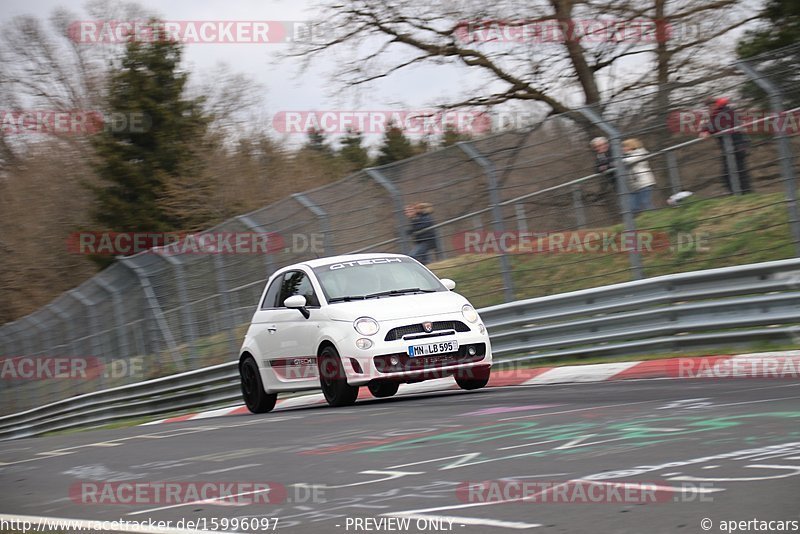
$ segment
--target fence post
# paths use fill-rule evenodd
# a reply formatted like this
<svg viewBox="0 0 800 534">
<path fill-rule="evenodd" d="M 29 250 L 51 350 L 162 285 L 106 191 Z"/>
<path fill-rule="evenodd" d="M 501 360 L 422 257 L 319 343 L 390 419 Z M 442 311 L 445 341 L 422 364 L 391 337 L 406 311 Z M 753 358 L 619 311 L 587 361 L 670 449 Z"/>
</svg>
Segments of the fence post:
<svg viewBox="0 0 800 534">
<path fill-rule="evenodd" d="M 494 164 L 489 159 L 484 156 L 469 142 L 460 142 L 456 144 L 464 153 L 482 167 L 485 173 L 487 178 L 490 201 L 493 219 L 492 223 L 494 231 L 501 235 L 505 232 L 501 206 L 497 188 L 496 171 Z M 511 302 L 515 300 L 515 294 L 509 259 L 505 250 L 501 250 L 500 260 L 501 266 L 501 270 L 504 286 L 504 294 L 505 302 Z"/>
<path fill-rule="evenodd" d="M 217 284 L 217 290 L 220 296 L 222 306 L 222 329 L 227 333 L 228 341 L 234 354 L 238 357 L 239 346 L 234 333 L 235 326 L 232 319 L 233 310 L 231 304 L 230 296 L 227 285 L 227 281 L 224 276 L 225 270 L 223 255 L 218 253 L 213 255 L 214 267 Z"/>
<path fill-rule="evenodd" d="M 164 250 L 164 255 L 154 251 L 156 255 L 171 265 L 175 276 L 178 295 L 181 304 L 182 318 L 184 326 L 184 339 L 179 340 L 188 344 L 190 360 L 197 357 L 196 337 L 197 338 L 191 304 L 188 300 L 183 262 L 176 257 L 170 254 L 169 250 Z"/>
<path fill-rule="evenodd" d="M 70 330 L 70 317 L 60 306 L 60 298 L 45 306 L 57 317 L 63 326 L 62 333 L 68 337 Z M 47 393 L 52 398 L 62 398 L 67 396 L 69 386 L 66 381 L 61 380 L 54 383 L 51 390 Z M 65 338 L 64 343 L 68 351 L 61 356 L 74 357 L 79 352 L 75 350 L 75 345 L 74 341 L 71 337 L 68 342 Z"/>
<path fill-rule="evenodd" d="M 330 240 L 331 231 L 330 230 L 329 218 L 327 212 L 315 203 L 303 193 L 293 193 L 292 197 L 299 203 L 314 214 L 318 221 L 320 230 L 323 234 L 324 255 L 329 255 L 333 254 L 333 249 Z"/>
<path fill-rule="evenodd" d="M 11 323 L 6 323 L 0 327 L 0 357 L 7 356 L 9 355 L 10 340 L 7 325 Z"/>
<path fill-rule="evenodd" d="M 518 231 L 521 233 L 527 233 L 528 231 L 527 218 L 524 206 L 519 203 L 515 203 L 514 206 L 517 223 Z"/>
<path fill-rule="evenodd" d="M 52 311 L 52 312 L 59 320 L 62 324 L 63 328 L 62 332 L 63 332 L 65 336 L 69 336 L 70 328 L 69 329 L 70 321 L 70 317 L 60 306 L 59 301 L 54 301 L 47 305 Z M 67 339 L 63 339 L 65 345 L 69 351 L 74 351 L 74 342 L 72 338 Z M 74 352 L 73 354 L 69 354 L 69 356 L 75 356 Z"/>
<path fill-rule="evenodd" d="M 30 357 L 35 353 L 35 349 L 31 339 L 33 336 L 29 334 L 30 327 L 27 317 L 23 317 L 14 322 L 16 325 L 22 341 L 23 351 L 26 357 Z"/>
<path fill-rule="evenodd" d="M 800 215 L 798 211 L 795 173 L 793 163 L 793 156 L 789 138 L 786 134 L 786 121 L 779 121 L 781 125 L 775 132 L 774 137 L 778 146 L 782 178 L 785 186 L 788 203 L 789 224 L 794 239 L 796 255 L 800 258 Z M 736 64 L 750 79 L 766 92 L 770 101 L 771 111 L 778 117 L 784 116 L 783 95 L 779 88 L 772 83 L 767 77 L 758 72 L 746 61 L 740 60 Z"/>
<path fill-rule="evenodd" d="M 586 218 L 583 201 L 583 197 L 582 192 L 579 186 L 575 185 L 572 188 L 572 193 L 573 207 L 575 211 L 577 227 L 582 229 L 586 227 Z"/>
<path fill-rule="evenodd" d="M 48 330 L 42 321 L 41 321 L 35 317 L 35 314 L 32 314 L 25 317 L 24 319 L 28 321 L 34 325 L 34 329 L 39 332 L 38 336 L 37 336 L 40 342 L 39 347 L 42 348 L 44 347 L 49 338 L 47 334 Z M 39 350 L 38 352 L 34 352 L 33 354 L 40 355 L 46 355 L 48 351 L 44 350 Z"/>
<path fill-rule="evenodd" d="M 125 328 L 124 313 L 124 309 L 121 296 L 117 290 L 113 288 L 111 284 L 100 277 L 95 277 L 98 286 L 108 293 L 112 298 L 117 334 L 117 349 L 119 357 L 122 358 L 133 356 L 128 350 L 127 333 Z"/>
<path fill-rule="evenodd" d="M 143 272 L 142 268 L 134 263 L 133 257 L 119 257 L 118 260 L 120 264 L 130 269 L 137 277 L 139 281 L 155 326 L 155 330 L 159 331 L 168 349 L 177 368 L 181 370 L 187 370 L 186 362 L 180 359 L 176 344 L 159 304 L 154 290 L 147 274 Z M 155 344 L 153 357 L 157 357 L 158 348 Z M 155 337 L 151 330 L 151 339 Z"/>
<path fill-rule="evenodd" d="M 394 208 L 395 223 L 398 230 L 398 240 L 400 247 L 401 253 L 408 255 L 410 252 L 407 236 L 408 226 L 408 221 L 405 215 L 402 195 L 392 182 L 376 168 L 366 168 L 365 173 L 378 184 L 385 189 L 391 198 Z"/>
<path fill-rule="evenodd" d="M 235 217 L 238 221 L 251 231 L 269 236 L 269 232 L 265 231 L 262 225 L 253 219 L 248 214 Z M 269 240 L 267 246 L 268 251 L 264 255 L 265 266 L 267 271 L 265 279 L 269 277 L 275 270 L 270 251 Z"/>
<path fill-rule="evenodd" d="M 636 234 L 636 228 L 634 216 L 631 211 L 631 197 L 628 187 L 628 170 L 623 160 L 621 145 L 621 133 L 613 125 L 606 121 L 596 112 L 590 108 L 584 107 L 577 110 L 608 136 L 614 165 L 617 187 L 625 231 L 628 234 Z M 628 253 L 634 279 L 641 279 L 645 278 L 640 252 L 637 247 L 633 247 Z"/>
<path fill-rule="evenodd" d="M 9 393 L 3 397 L 5 405 L 4 410 L 8 410 L 11 413 L 29 408 L 29 406 L 24 404 L 20 404 L 24 397 L 18 395 Z M 3 334 L 9 345 L 13 346 L 15 351 L 19 345 L 14 338 L 16 333 L 19 332 L 19 320 L 15 320 L 3 325 Z M 27 381 L 28 387 L 35 387 L 35 403 L 42 404 L 39 400 L 40 399 L 41 381 Z M 13 387 L 18 390 L 26 384 L 16 384 L 12 382 L 0 382 L 4 390 L 8 390 Z M 10 359 L 16 357 L 29 355 L 22 353 L 9 353 L 6 347 L 0 355 Z"/>
<path fill-rule="evenodd" d="M 52 387 L 52 383 L 45 380 L 35 380 L 33 384 L 29 382 L 26 386 L 27 391 L 24 396 L 30 401 L 34 401 L 35 405 L 40 405 L 45 404 L 50 400 L 47 396 L 51 391 Z M 26 322 L 32 324 L 35 333 L 36 331 L 40 349 L 50 339 L 48 335 L 48 330 L 43 322 L 35 317 L 35 313 L 20 319 L 20 322 Z M 41 357 L 47 357 L 47 352 L 31 350 L 27 356 L 32 357 L 36 356 Z M 10 395 L 10 397 L 16 397 L 16 395 Z"/>
<path fill-rule="evenodd" d="M 102 352 L 102 346 L 96 334 L 102 330 L 101 329 L 96 310 L 95 303 L 82 294 L 79 289 L 72 289 L 66 293 L 85 308 L 89 319 L 90 330 L 95 333 L 95 335 L 90 335 L 91 339 L 90 344 L 92 353 L 92 356 L 99 356 Z"/>
<path fill-rule="evenodd" d="M 667 150 L 665 153 L 666 160 L 671 187 L 672 194 L 679 193 L 682 189 L 681 180 L 676 156 L 673 150 Z"/>
</svg>

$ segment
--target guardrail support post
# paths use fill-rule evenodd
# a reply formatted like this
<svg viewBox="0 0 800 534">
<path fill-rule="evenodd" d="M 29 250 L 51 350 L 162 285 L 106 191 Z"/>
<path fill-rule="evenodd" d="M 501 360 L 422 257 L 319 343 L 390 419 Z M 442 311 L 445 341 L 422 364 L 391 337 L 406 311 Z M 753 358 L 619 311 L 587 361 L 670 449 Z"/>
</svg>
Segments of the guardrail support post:
<svg viewBox="0 0 800 534">
<path fill-rule="evenodd" d="M 465 154 L 476 162 L 483 169 L 486 174 L 493 220 L 492 224 L 494 231 L 501 235 L 505 232 L 501 207 L 497 187 L 496 170 L 493 162 L 484 156 L 469 142 L 460 142 L 456 144 Z M 500 255 L 501 271 L 504 287 L 504 294 L 505 302 L 512 302 L 515 298 L 515 294 L 513 280 L 511 274 L 511 266 L 506 251 L 502 250 Z"/>
<path fill-rule="evenodd" d="M 590 108 L 584 107 L 577 110 L 608 136 L 614 165 L 617 187 L 625 231 L 628 234 L 636 234 L 636 228 L 634 216 L 631 210 L 631 197 L 628 187 L 628 169 L 624 163 L 621 145 L 621 133 L 612 125 L 606 121 L 596 112 Z M 645 279 L 641 255 L 635 246 L 628 253 L 634 279 Z"/>
<path fill-rule="evenodd" d="M 118 260 L 120 264 L 130 269 L 138 278 L 155 325 L 167 347 L 177 368 L 184 370 L 187 368 L 186 363 L 180 359 L 176 343 L 167 323 L 157 299 L 156 295 L 148 276 L 143 271 L 141 267 L 136 265 L 131 258 L 125 257 L 119 257 Z M 157 345 L 154 352 L 158 352 Z"/>
<path fill-rule="evenodd" d="M 331 245 L 330 236 L 331 233 L 330 228 L 329 217 L 326 211 L 316 204 L 304 194 L 300 193 L 293 193 L 292 197 L 299 203 L 314 214 L 318 221 L 320 230 L 323 234 L 324 255 L 329 255 L 333 254 L 333 249 Z"/>
<path fill-rule="evenodd" d="M 398 240 L 400 247 L 401 253 L 408 255 L 410 252 L 407 236 L 408 226 L 408 222 L 405 216 L 402 195 L 392 182 L 376 168 L 368 168 L 364 170 L 368 176 L 387 191 L 392 200 L 396 227 L 398 230 Z"/>
<path fill-rule="evenodd" d="M 779 121 L 780 127 L 775 130 L 774 138 L 778 146 L 781 172 L 785 187 L 789 214 L 789 223 L 795 246 L 795 254 L 800 258 L 800 217 L 797 204 L 796 180 L 793 162 L 793 156 L 789 138 L 786 134 L 786 120 Z M 771 110 L 777 118 L 784 116 L 783 93 L 764 75 L 755 70 L 747 61 L 741 60 L 736 63 L 737 67 L 741 70 L 755 83 L 766 92 L 770 101 Z"/>
</svg>

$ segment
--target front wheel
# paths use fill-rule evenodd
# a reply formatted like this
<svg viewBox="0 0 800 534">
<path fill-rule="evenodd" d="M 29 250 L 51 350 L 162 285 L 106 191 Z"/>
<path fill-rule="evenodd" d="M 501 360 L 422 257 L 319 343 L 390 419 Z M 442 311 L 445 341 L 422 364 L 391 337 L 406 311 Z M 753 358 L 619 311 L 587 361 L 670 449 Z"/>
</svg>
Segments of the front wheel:
<svg viewBox="0 0 800 534">
<path fill-rule="evenodd" d="M 383 382 L 373 382 L 368 385 L 368 389 L 373 396 L 377 398 L 383 398 L 390 397 L 396 394 L 400 385 L 399 382 L 394 382 L 387 381 Z"/>
<path fill-rule="evenodd" d="M 252 357 L 248 357 L 240 366 L 241 387 L 243 399 L 249 411 L 253 413 L 265 413 L 269 412 L 274 408 L 277 398 L 277 394 L 267 394 L 264 390 L 258 367 L 255 361 Z"/>
<path fill-rule="evenodd" d="M 473 390 L 482 388 L 487 385 L 490 378 L 490 367 L 481 367 L 477 368 L 472 368 L 461 371 L 454 376 L 457 384 L 461 389 L 468 390 Z"/>
<path fill-rule="evenodd" d="M 319 372 L 321 388 L 324 396 L 328 404 L 333 407 L 349 406 L 354 404 L 358 396 L 359 386 L 350 386 L 347 382 L 346 378 L 339 355 L 335 348 L 331 346 L 326 346 L 322 351 L 318 359 Z"/>
</svg>

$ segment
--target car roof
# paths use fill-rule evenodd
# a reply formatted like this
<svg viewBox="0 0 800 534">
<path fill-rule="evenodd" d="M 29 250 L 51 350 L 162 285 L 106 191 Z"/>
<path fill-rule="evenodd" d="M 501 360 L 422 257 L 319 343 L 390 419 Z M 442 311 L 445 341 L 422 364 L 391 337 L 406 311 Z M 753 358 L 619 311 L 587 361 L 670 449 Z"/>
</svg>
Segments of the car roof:
<svg viewBox="0 0 800 534">
<path fill-rule="evenodd" d="M 354 254 L 334 256 L 309 260 L 296 265 L 304 265 L 313 269 L 314 268 L 335 263 L 368 259 L 383 258 L 409 258 L 408 256 L 400 254 L 390 253 L 372 253 L 368 254 Z"/>
</svg>

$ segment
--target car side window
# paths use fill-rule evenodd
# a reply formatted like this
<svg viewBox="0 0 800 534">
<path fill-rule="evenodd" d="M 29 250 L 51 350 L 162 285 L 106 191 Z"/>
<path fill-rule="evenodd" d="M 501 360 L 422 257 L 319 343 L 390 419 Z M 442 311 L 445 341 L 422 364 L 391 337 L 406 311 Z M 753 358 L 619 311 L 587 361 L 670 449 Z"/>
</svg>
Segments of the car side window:
<svg viewBox="0 0 800 534">
<path fill-rule="evenodd" d="M 282 286 L 278 302 L 278 307 L 283 307 L 283 303 L 289 296 L 300 295 L 304 296 L 308 307 L 317 307 L 320 305 L 310 280 L 308 276 L 303 271 L 291 271 L 284 274 Z"/>
<path fill-rule="evenodd" d="M 275 279 L 270 285 L 266 293 L 261 305 L 261 309 L 268 309 L 277 307 L 277 299 L 279 291 L 282 287 L 282 282 L 283 278 L 282 276 Z"/>
</svg>

